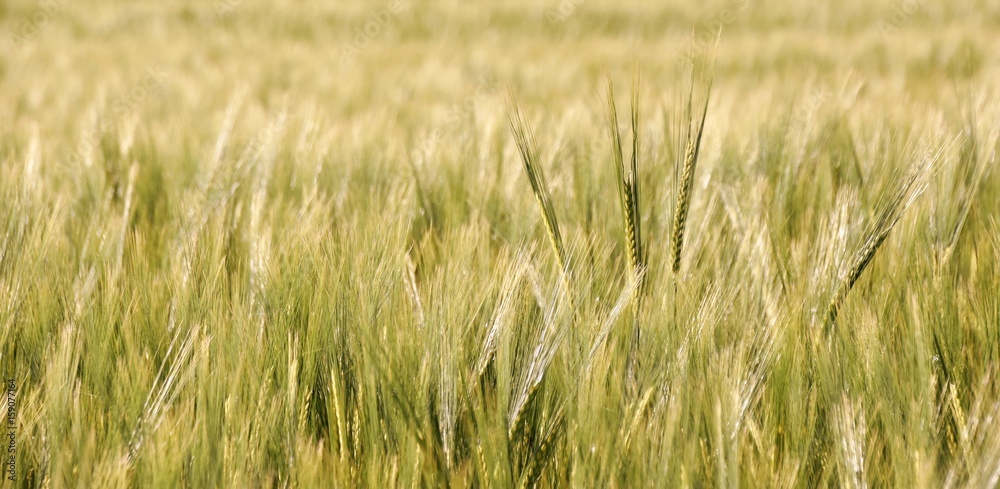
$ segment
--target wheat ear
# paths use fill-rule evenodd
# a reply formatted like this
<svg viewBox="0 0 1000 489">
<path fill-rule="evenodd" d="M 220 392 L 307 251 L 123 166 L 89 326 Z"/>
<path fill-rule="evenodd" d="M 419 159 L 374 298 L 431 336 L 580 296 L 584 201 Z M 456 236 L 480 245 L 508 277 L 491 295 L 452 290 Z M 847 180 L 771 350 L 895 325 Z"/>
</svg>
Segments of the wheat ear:
<svg viewBox="0 0 1000 489">
<path fill-rule="evenodd" d="M 688 124 L 683 164 L 678 185 L 677 197 L 674 216 L 671 253 L 672 263 L 672 270 L 676 276 L 680 269 L 686 223 L 690 205 L 694 176 L 700 153 L 700 149 L 712 86 L 712 78 L 709 79 L 707 91 L 702 112 L 699 120 L 694 120 L 692 112 L 692 102 L 694 87 L 694 70 L 692 66 L 692 79 L 686 108 Z"/>
<path fill-rule="evenodd" d="M 566 255 L 555 212 L 551 202 L 551 196 L 545 175 L 537 156 L 537 151 L 531 129 L 519 108 L 512 94 L 509 94 L 507 112 L 508 121 L 518 149 L 525 171 L 527 175 L 544 221 L 551 245 L 555 254 L 557 262 L 565 280 L 568 274 Z"/>
</svg>

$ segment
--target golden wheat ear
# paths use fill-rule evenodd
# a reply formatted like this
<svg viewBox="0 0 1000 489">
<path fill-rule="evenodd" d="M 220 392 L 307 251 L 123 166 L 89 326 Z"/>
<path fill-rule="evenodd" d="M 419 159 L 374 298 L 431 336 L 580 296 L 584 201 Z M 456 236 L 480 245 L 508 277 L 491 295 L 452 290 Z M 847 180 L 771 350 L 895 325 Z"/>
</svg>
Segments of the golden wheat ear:
<svg viewBox="0 0 1000 489">
<path fill-rule="evenodd" d="M 524 117 L 512 93 L 509 90 L 506 110 L 509 125 L 519 152 L 526 173 L 544 221 L 551 245 L 555 254 L 559 267 L 564 279 L 568 273 L 566 255 L 556 215 L 551 202 L 551 195 L 545 174 L 538 158 L 538 154 L 531 128 Z"/>
</svg>

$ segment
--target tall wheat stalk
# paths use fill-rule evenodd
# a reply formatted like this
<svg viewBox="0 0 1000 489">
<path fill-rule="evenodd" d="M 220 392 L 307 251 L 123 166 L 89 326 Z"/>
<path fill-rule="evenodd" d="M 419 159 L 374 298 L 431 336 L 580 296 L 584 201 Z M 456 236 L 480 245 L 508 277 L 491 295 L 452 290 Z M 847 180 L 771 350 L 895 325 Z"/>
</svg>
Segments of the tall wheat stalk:
<svg viewBox="0 0 1000 489">
<path fill-rule="evenodd" d="M 695 68 L 692 60 L 690 85 L 684 116 L 687 123 L 684 139 L 684 150 L 683 159 L 678 158 L 677 162 L 681 162 L 679 176 L 675 165 L 675 181 L 677 185 L 671 243 L 671 268 L 673 275 L 674 302 L 673 307 L 673 322 L 677 325 L 678 282 L 686 227 L 692 194 L 694 177 L 700 153 L 701 145 L 714 76 L 714 68 L 713 75 L 708 78 L 704 104 L 699 119 L 695 119 L 692 107 L 692 102 L 695 85 Z"/>
<path fill-rule="evenodd" d="M 638 352 L 641 331 L 639 317 L 641 305 L 642 285 L 642 277 L 645 267 L 645 252 L 642 239 L 637 166 L 639 149 L 638 124 L 638 81 L 634 82 L 631 103 L 632 141 L 632 152 L 630 166 L 626 171 L 623 154 L 622 143 L 612 81 L 608 74 L 607 84 L 608 109 L 612 155 L 616 173 L 616 181 L 629 262 L 629 279 L 638 281 L 633 293 L 633 327 L 628 362 L 628 385 L 633 388 L 637 387 L 637 371 L 639 367 Z"/>
</svg>

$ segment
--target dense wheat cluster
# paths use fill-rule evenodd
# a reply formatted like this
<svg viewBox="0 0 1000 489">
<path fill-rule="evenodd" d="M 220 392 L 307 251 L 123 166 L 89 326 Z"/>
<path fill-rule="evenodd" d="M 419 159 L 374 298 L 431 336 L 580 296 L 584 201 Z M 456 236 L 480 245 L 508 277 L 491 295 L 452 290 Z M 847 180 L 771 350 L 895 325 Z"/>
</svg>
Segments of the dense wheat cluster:
<svg viewBox="0 0 1000 489">
<path fill-rule="evenodd" d="M 880 0 L 540 1 L 391 0 L 385 2 L 14 0 L 0 3 L 0 361 L 7 393 L 5 487 L 997 487 L 1000 472 L 1000 3 L 984 1 Z"/>
</svg>

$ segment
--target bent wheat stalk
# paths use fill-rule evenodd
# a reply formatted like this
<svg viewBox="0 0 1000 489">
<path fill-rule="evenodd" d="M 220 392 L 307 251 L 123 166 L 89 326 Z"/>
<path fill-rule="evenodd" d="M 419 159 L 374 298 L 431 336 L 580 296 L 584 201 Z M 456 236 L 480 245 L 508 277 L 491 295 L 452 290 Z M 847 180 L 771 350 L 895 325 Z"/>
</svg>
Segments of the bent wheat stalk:
<svg viewBox="0 0 1000 489">
<path fill-rule="evenodd" d="M 512 94 L 509 94 L 507 110 L 508 122 L 518 148 L 520 156 L 544 221 L 551 245 L 564 280 L 567 281 L 568 272 L 566 255 L 555 212 L 551 202 L 551 195 L 546 177 L 537 155 L 537 150 L 531 129 L 519 108 Z"/>
<path fill-rule="evenodd" d="M 900 186 L 879 205 L 877 216 L 861 247 L 855 255 L 849 268 L 835 291 L 827 308 L 827 317 L 825 332 L 829 335 L 836 322 L 841 305 L 850 291 L 870 264 L 892 230 L 901 218 L 903 214 L 923 191 L 927 184 L 923 177 L 932 158 L 919 165 L 907 175 Z"/>
</svg>

